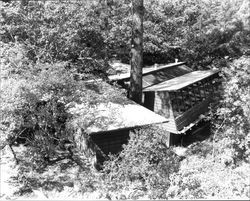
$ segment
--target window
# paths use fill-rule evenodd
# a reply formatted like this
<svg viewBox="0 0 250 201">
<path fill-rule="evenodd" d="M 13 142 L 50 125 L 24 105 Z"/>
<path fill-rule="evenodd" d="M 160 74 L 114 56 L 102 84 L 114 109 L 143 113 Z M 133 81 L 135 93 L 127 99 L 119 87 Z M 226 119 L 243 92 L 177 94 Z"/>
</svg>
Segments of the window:
<svg viewBox="0 0 250 201">
<path fill-rule="evenodd" d="M 208 77 L 210 78 L 205 79 L 181 89 L 174 92 L 171 92 L 170 95 L 174 116 L 176 117 L 180 115 L 186 111 L 190 109 L 201 102 L 212 96 L 214 92 L 215 84 L 213 83 L 214 79 L 213 77 Z"/>
</svg>

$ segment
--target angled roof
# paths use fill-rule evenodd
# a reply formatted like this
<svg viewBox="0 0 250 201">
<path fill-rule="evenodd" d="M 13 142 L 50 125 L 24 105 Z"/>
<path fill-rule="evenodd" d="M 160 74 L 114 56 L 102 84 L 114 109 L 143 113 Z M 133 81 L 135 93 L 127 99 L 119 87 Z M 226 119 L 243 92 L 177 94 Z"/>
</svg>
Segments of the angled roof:
<svg viewBox="0 0 250 201">
<path fill-rule="evenodd" d="M 116 130 L 120 130 L 128 128 L 134 128 L 147 125 L 163 123 L 168 121 L 167 119 L 161 116 L 142 106 L 135 103 L 136 102 L 130 101 L 132 102 L 124 104 L 116 103 L 102 103 L 98 105 L 95 109 L 95 116 L 98 118 L 93 119 L 94 123 L 86 128 L 86 132 L 91 134 L 96 133 Z"/>
<path fill-rule="evenodd" d="M 86 83 L 87 89 L 85 93 L 83 94 L 82 101 L 70 103 L 69 107 L 69 111 L 73 116 L 72 125 L 84 129 L 88 134 L 106 132 L 108 131 L 119 130 L 138 127 L 146 125 L 163 123 L 169 120 L 140 105 L 129 99 L 124 95 L 120 94 L 119 91 L 110 85 L 101 81 L 95 81 L 97 82 Z M 102 89 L 97 89 L 100 85 Z M 90 96 L 89 98 L 85 98 L 85 96 Z"/>
<path fill-rule="evenodd" d="M 153 85 L 158 84 L 165 81 L 172 79 L 176 77 L 178 77 L 188 73 L 192 72 L 192 70 L 184 64 L 180 64 L 182 65 L 167 67 L 169 68 L 164 68 L 159 70 L 143 76 L 143 89 Z"/>
<path fill-rule="evenodd" d="M 179 62 L 177 63 L 173 63 L 165 65 L 157 65 L 156 67 L 156 65 L 152 67 L 144 67 L 143 69 L 143 73 L 142 71 L 143 76 L 149 74 L 150 74 L 161 71 L 168 68 L 179 66 L 185 64 L 185 62 Z M 118 74 L 114 75 L 110 75 L 109 78 L 112 81 L 125 80 L 129 80 L 130 78 L 130 70 L 129 68 L 129 72 L 125 73 Z"/>
<path fill-rule="evenodd" d="M 213 75 L 219 72 L 217 71 L 219 70 L 206 70 L 202 71 L 197 71 L 191 72 L 175 78 L 160 83 L 144 89 L 143 91 L 175 91 L 183 88 L 200 81 Z"/>
<path fill-rule="evenodd" d="M 143 89 L 148 87 L 165 81 L 191 72 L 193 70 L 186 66 L 184 62 L 179 62 L 177 63 L 173 63 L 166 65 L 156 65 L 153 67 L 144 67 L 143 70 L 143 76 L 142 80 L 143 84 Z M 108 78 L 112 81 L 120 81 L 129 82 L 130 78 L 130 73 L 128 72 L 126 73 L 113 75 Z"/>
</svg>

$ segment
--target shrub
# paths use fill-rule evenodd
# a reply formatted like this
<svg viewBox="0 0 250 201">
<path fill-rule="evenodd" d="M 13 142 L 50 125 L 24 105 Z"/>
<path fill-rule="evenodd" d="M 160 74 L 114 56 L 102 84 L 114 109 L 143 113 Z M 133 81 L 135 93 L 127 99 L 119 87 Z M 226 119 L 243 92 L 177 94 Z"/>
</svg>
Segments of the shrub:
<svg viewBox="0 0 250 201">
<path fill-rule="evenodd" d="M 166 143 L 168 139 L 167 133 L 157 127 L 150 127 L 148 128 L 143 128 L 130 134 L 130 139 L 128 143 L 117 157 L 112 156 L 111 159 L 104 164 L 103 177 L 105 185 L 105 191 L 112 192 L 128 189 L 129 185 L 134 186 L 129 190 L 133 192 L 126 196 L 133 198 L 140 195 L 147 194 L 151 198 L 159 198 L 163 199 L 166 198 L 166 192 L 169 186 L 169 178 L 172 173 L 178 170 L 179 159 L 174 153 L 171 148 L 167 147 Z"/>
<path fill-rule="evenodd" d="M 225 80 L 223 86 L 223 98 L 219 106 L 217 113 L 219 116 L 219 120 L 215 122 L 215 126 L 218 130 L 219 126 L 222 129 L 218 132 L 217 141 L 219 138 L 220 147 L 219 152 L 224 154 L 227 159 L 227 163 L 233 162 L 237 163 L 238 161 L 245 160 L 249 161 L 250 153 L 250 114 L 250 72 L 249 66 L 250 58 L 244 56 L 239 59 L 235 60 L 223 69 L 223 72 Z M 228 150 L 227 152 L 224 150 Z"/>
<path fill-rule="evenodd" d="M 19 77 L 4 80 L 5 89 L 1 93 L 1 102 L 0 109 L 2 114 L 1 125 L 8 125 L 6 127 L 5 134 L 11 136 L 11 135 L 15 136 L 19 135 L 18 138 L 26 138 L 26 142 L 29 144 L 35 159 L 40 158 L 48 159 L 49 160 L 54 157 L 55 146 L 59 145 L 66 137 L 65 128 L 65 123 L 68 117 L 66 111 L 64 103 L 65 99 L 70 98 L 70 92 L 74 87 L 74 82 L 69 73 L 63 72 L 63 64 L 55 64 L 53 68 L 50 66 L 40 66 L 40 73 L 38 74 L 30 72 L 29 79 Z"/>
</svg>

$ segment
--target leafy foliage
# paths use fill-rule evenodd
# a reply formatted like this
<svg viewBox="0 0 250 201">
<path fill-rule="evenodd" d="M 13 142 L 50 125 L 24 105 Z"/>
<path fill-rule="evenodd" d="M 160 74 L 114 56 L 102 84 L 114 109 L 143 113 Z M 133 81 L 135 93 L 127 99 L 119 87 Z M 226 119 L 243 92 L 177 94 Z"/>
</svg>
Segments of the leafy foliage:
<svg viewBox="0 0 250 201">
<path fill-rule="evenodd" d="M 178 172 L 171 175 L 170 180 L 170 186 L 167 192 L 168 198 L 181 199 L 249 199 L 249 179 L 248 175 L 249 165 L 246 163 L 241 164 L 241 166 L 236 168 L 225 167 L 225 165 L 219 161 L 214 161 L 213 157 L 211 151 L 205 158 L 202 153 L 193 155 L 189 153 L 183 161 L 182 161 Z M 207 144 L 212 144 L 208 140 L 207 142 L 190 147 L 188 147 L 188 151 L 193 152 L 193 149 L 200 149 Z"/>
<path fill-rule="evenodd" d="M 216 115 L 214 143 L 209 142 L 195 144 L 189 148 L 187 159 L 179 163 L 179 158 L 165 144 L 167 138 L 164 132 L 156 128 L 150 128 L 138 131 L 131 135 L 130 141 L 118 157 L 113 156 L 105 164 L 103 172 L 97 175 L 88 167 L 91 162 L 79 150 L 74 154 L 79 155 L 86 168 L 74 177 L 79 179 L 78 191 L 84 192 L 100 189 L 106 198 L 138 198 L 147 195 L 151 198 L 176 198 L 183 199 L 204 198 L 249 197 L 246 166 L 243 161 L 249 162 L 250 144 L 249 73 L 249 49 L 250 45 L 249 12 L 249 1 L 245 0 L 212 0 L 179 0 L 173 1 L 145 0 L 144 36 L 144 65 L 173 62 L 175 58 L 185 61 L 194 69 L 202 69 L 216 67 L 220 68 L 224 77 L 222 100 Z M 28 139 L 29 144 L 21 154 L 20 175 L 17 179 L 26 187 L 37 188 L 43 186 L 51 190 L 53 186 L 62 189 L 61 180 L 66 178 L 50 177 L 46 165 L 55 165 L 63 154 L 70 155 L 67 145 L 69 141 L 79 148 L 82 133 L 77 133 L 77 128 L 84 129 L 91 124 L 90 118 L 97 118 L 93 113 L 95 103 L 102 101 L 107 102 L 122 96 L 122 92 L 109 88 L 103 82 L 87 84 L 81 80 L 105 77 L 108 69 L 108 61 L 113 57 L 129 64 L 131 27 L 130 2 L 126 0 L 112 1 L 97 1 L 91 0 L 57 1 L 26 1 L 26 5 L 18 1 L 0 1 L 0 66 L 1 70 L 0 109 L 0 131 L 1 141 L 8 141 L 11 145 L 17 136 Z M 228 164 L 235 164 L 240 167 L 234 169 Z M 46 174 L 41 179 L 40 172 Z M 81 103 L 81 108 L 75 107 Z"/>
<path fill-rule="evenodd" d="M 65 60 L 80 63 L 86 68 L 90 66 L 95 60 L 115 58 L 120 59 L 124 62 L 129 63 L 130 53 L 131 20 L 129 0 L 121 0 L 117 1 L 107 1 L 107 3 L 88 0 L 86 4 L 81 1 L 64 1 L 59 3 L 56 1 L 40 2 L 42 1 L 29 2 L 27 6 L 21 8 L 18 2 L 6 3 L 2 12 L 1 30 L 0 39 L 6 42 L 16 40 L 25 44 L 29 54 L 29 58 L 33 60 L 51 61 L 52 60 Z M 249 14 L 246 10 L 250 3 L 246 0 L 234 1 L 206 1 L 208 0 L 200 1 L 195 0 L 189 1 L 166 1 L 146 0 L 145 4 L 144 27 L 144 61 L 145 65 L 157 63 L 166 63 L 173 62 L 175 58 L 187 61 L 189 65 L 195 68 L 201 67 L 204 68 L 208 65 L 217 64 L 219 59 L 226 56 L 233 57 L 238 57 L 244 54 L 249 54 L 248 50 L 249 44 Z M 90 62 L 89 58 L 95 59 Z"/>
<path fill-rule="evenodd" d="M 14 1 L 9 4 L 5 4 L 1 3 L 2 8 L 1 13 L 2 19 L 1 21 L 0 40 L 5 43 L 15 42 L 20 44 L 28 60 L 33 62 L 48 63 L 52 63 L 60 61 L 65 61 L 70 62 L 72 69 L 72 65 L 82 73 L 87 73 L 92 72 L 97 69 L 104 69 L 108 66 L 103 65 L 104 53 L 104 40 L 100 32 L 93 27 L 89 27 L 85 22 L 85 14 L 88 8 L 88 4 L 86 5 L 80 1 L 66 1 L 62 2 L 52 1 L 29 1 L 27 5 L 25 6 L 20 5 L 20 1 Z"/>
<path fill-rule="evenodd" d="M 250 133 L 250 121 L 249 117 L 250 107 L 249 101 L 250 103 L 250 87 L 249 76 L 250 72 L 249 65 L 250 60 L 249 57 L 241 57 L 241 58 L 232 62 L 226 67 L 223 70 L 225 77 L 223 98 L 219 107 L 218 112 L 220 121 L 216 124 L 218 129 L 219 124 L 223 124 L 222 129 L 218 137 L 220 140 L 221 148 L 226 149 L 228 151 L 225 162 L 230 163 L 234 162 L 235 163 L 244 159 L 249 160 L 250 143 L 249 139 Z M 220 150 L 221 153 L 225 151 Z"/>
<path fill-rule="evenodd" d="M 165 135 L 164 131 L 156 127 L 155 128 L 149 127 L 151 128 L 141 129 L 133 133 L 131 133 L 129 142 L 124 148 L 118 157 L 111 157 L 111 160 L 106 162 L 104 165 L 104 172 L 103 176 L 105 186 L 104 191 L 109 192 L 118 191 L 125 190 L 129 185 L 133 186 L 132 194 L 125 196 L 129 196 L 126 198 L 135 198 L 143 192 L 147 194 L 152 198 L 156 199 L 157 198 L 165 199 L 166 197 L 165 191 L 169 188 L 169 178 L 172 173 L 178 171 L 178 164 L 179 160 L 172 150 L 166 146 L 166 141 L 168 137 Z"/>
</svg>

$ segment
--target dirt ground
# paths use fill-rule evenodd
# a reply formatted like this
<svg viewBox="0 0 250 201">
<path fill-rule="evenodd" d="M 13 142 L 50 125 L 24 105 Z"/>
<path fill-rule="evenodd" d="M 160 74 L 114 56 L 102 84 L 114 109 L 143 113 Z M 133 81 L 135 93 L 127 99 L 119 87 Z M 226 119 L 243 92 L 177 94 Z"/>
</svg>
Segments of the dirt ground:
<svg viewBox="0 0 250 201">
<path fill-rule="evenodd" d="M 19 188 L 15 185 L 16 184 L 11 182 L 11 177 L 14 175 L 18 174 L 17 169 L 17 165 L 16 167 L 15 161 L 9 147 L 5 147 L 0 153 L 0 198 L 1 200 L 16 199 L 16 197 L 14 194 L 18 189 Z"/>
<path fill-rule="evenodd" d="M 0 200 L 66 200 L 93 200 L 100 199 L 105 200 L 99 192 L 81 192 L 81 181 L 78 177 L 79 169 L 78 171 L 78 166 L 67 160 L 63 160 L 56 164 L 50 167 L 45 171 L 41 173 L 35 173 L 31 172 L 26 173 L 25 177 L 33 180 L 35 184 L 30 186 L 32 190 L 27 190 L 23 191 L 20 196 L 20 191 L 24 185 L 22 183 L 22 178 L 18 171 L 19 165 L 16 165 L 15 160 L 11 151 L 9 147 L 5 147 L 0 153 Z M 24 148 L 23 146 L 13 147 L 13 148 L 17 154 L 21 153 Z"/>
</svg>

